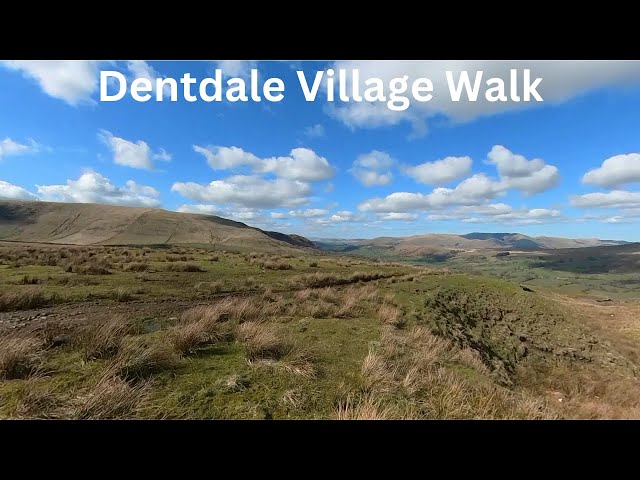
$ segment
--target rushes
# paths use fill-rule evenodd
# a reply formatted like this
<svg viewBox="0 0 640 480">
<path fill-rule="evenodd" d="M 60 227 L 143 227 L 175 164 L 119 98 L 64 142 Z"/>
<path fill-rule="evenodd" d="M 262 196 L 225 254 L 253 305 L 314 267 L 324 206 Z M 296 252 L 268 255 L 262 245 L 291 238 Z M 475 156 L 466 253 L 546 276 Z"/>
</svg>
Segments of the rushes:
<svg viewBox="0 0 640 480">
<path fill-rule="evenodd" d="M 115 316 L 105 321 L 88 325 L 81 334 L 78 340 L 82 350 L 83 357 L 86 361 L 115 355 L 118 351 L 124 337 L 133 331 L 133 323 L 128 319 L 121 316 Z"/>
<path fill-rule="evenodd" d="M 41 362 L 42 341 L 34 337 L 0 337 L 0 379 L 15 379 L 26 378 L 36 372 Z"/>
<path fill-rule="evenodd" d="M 111 371 L 106 371 L 90 391 L 77 400 L 71 415 L 72 418 L 81 419 L 123 419 L 132 418 L 137 411 L 140 404 L 148 397 L 151 385 L 147 382 L 142 382 L 136 385 L 132 385 L 116 375 Z"/>
<path fill-rule="evenodd" d="M 0 294 L 0 311 L 24 310 L 37 308 L 47 305 L 53 299 L 46 295 L 41 287 L 28 285 L 6 291 Z"/>
</svg>

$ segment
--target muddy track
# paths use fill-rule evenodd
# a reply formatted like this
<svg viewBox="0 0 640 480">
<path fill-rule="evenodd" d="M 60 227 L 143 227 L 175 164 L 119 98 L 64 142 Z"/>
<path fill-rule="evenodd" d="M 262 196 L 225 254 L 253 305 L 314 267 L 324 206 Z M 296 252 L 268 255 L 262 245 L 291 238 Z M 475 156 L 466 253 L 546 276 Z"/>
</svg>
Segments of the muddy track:
<svg viewBox="0 0 640 480">
<path fill-rule="evenodd" d="M 177 316 L 187 309 L 199 305 L 204 305 L 227 298 L 235 298 L 256 296 L 261 295 L 264 291 L 260 289 L 224 292 L 216 294 L 209 294 L 207 299 L 168 299 L 164 298 L 137 300 L 123 302 L 107 299 L 99 299 L 81 302 L 63 303 L 36 309 L 5 312 L 0 312 L 0 334 L 14 331 L 27 332 L 38 328 L 44 322 L 55 320 L 67 323 L 95 321 L 110 316 L 119 314 L 141 318 L 148 316 L 160 319 L 167 319 Z M 299 290 L 312 289 L 321 289 L 327 287 L 311 287 L 301 286 L 284 289 L 272 289 L 272 293 L 292 293 Z M 393 277 L 399 277 L 405 274 L 393 273 L 379 279 L 361 280 L 356 283 L 368 283 Z M 345 287 L 354 283 L 348 283 L 331 286 L 335 288 Z"/>
</svg>

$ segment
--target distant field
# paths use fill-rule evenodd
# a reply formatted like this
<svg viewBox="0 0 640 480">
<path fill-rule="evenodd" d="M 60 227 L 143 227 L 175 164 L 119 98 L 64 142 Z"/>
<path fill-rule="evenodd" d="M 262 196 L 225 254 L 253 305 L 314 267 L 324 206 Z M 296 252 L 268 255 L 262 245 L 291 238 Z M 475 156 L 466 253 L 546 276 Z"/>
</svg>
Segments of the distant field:
<svg viewBox="0 0 640 480">
<path fill-rule="evenodd" d="M 440 265 L 464 267 L 461 257 L 426 266 L 384 262 L 300 249 L 277 253 L 223 250 L 220 246 L 72 246 L 0 243 L 0 418 L 212 418 L 247 419 L 524 418 L 640 418 L 637 347 L 640 308 L 637 303 L 584 301 L 544 291 L 525 292 L 516 282 L 500 280 L 511 270 L 515 281 L 537 285 L 525 272 L 550 269 L 528 265 L 535 259 L 514 256 L 477 258 L 467 268 L 487 271 L 489 277 L 448 273 Z"/>
<path fill-rule="evenodd" d="M 454 272 L 476 274 L 503 279 L 570 295 L 604 297 L 620 299 L 639 299 L 640 279 L 640 244 L 630 244 L 621 246 L 579 248 L 533 251 L 513 251 L 489 250 L 470 252 L 455 250 L 445 251 L 419 256 L 399 255 L 384 248 L 368 247 L 349 251 L 343 253 L 357 257 L 389 261 L 401 261 L 410 264 L 449 269 Z"/>
</svg>

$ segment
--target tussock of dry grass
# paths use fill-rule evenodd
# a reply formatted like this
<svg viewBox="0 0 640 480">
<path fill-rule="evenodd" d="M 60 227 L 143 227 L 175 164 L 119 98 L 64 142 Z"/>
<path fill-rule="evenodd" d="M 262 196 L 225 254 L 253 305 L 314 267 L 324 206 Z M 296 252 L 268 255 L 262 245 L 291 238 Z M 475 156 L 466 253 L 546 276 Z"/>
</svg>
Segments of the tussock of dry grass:
<svg viewBox="0 0 640 480">
<path fill-rule="evenodd" d="M 140 405 L 148 396 L 150 389 L 150 383 L 142 382 L 135 385 L 129 383 L 108 370 L 88 393 L 77 399 L 75 407 L 71 416 L 77 419 L 128 419 L 134 417 Z"/>
<path fill-rule="evenodd" d="M 390 304 L 385 303 L 380 306 L 378 310 L 377 315 L 379 319 L 383 324 L 387 324 L 395 327 L 399 327 L 402 323 L 402 313 L 400 309 Z"/>
<path fill-rule="evenodd" d="M 13 379 L 26 378 L 36 372 L 41 362 L 40 354 L 42 349 L 42 341 L 34 337 L 19 337 L 0 337 L 0 379 Z"/>
<path fill-rule="evenodd" d="M 144 272 L 148 271 L 150 267 L 148 263 L 144 262 L 132 262 L 123 265 L 123 271 L 140 272 Z"/>
<path fill-rule="evenodd" d="M 295 287 L 300 285 L 312 288 L 319 288 L 344 285 L 360 282 L 371 281 L 392 276 L 392 274 L 369 272 L 358 272 L 348 275 L 339 275 L 335 273 L 316 272 L 295 276 L 289 283 Z"/>
<path fill-rule="evenodd" d="M 290 351 L 291 347 L 288 343 L 282 340 L 276 333 L 272 327 L 265 325 L 252 322 L 247 322 L 237 326 L 235 333 L 236 338 L 244 347 L 250 360 L 263 359 L 278 359 L 284 356 Z"/>
<path fill-rule="evenodd" d="M 335 413 L 336 420 L 388 420 L 395 417 L 391 408 L 384 406 L 382 400 L 375 398 L 367 394 L 364 398 L 358 399 L 348 396 L 346 400 L 339 403 Z"/>
<path fill-rule="evenodd" d="M 29 285 L 8 290 L 0 293 L 0 311 L 25 310 L 38 308 L 47 305 L 52 300 L 44 292 L 41 287 Z"/>
<path fill-rule="evenodd" d="M 180 359 L 178 354 L 171 343 L 159 342 L 148 343 L 140 339 L 132 339 L 128 342 L 123 342 L 121 348 L 110 366 L 114 373 L 127 380 L 137 380 L 145 378 L 157 373 L 177 368 L 180 364 Z"/>
<path fill-rule="evenodd" d="M 200 282 L 196 283 L 195 287 L 196 291 L 208 293 L 217 294 L 223 291 L 224 287 L 223 283 L 219 281 L 212 282 Z"/>
<path fill-rule="evenodd" d="M 117 353 L 125 336 L 131 333 L 134 327 L 131 321 L 125 317 L 121 316 L 113 316 L 107 320 L 90 324 L 86 326 L 77 339 L 85 361 L 112 356 Z"/>
<path fill-rule="evenodd" d="M 168 264 L 163 268 L 167 271 L 178 272 L 203 272 L 205 271 L 201 266 L 196 263 L 192 262 L 187 262 L 177 261 L 178 262 Z"/>
<path fill-rule="evenodd" d="M 548 405 L 522 392 L 514 392 L 494 384 L 479 372 L 476 380 L 459 372 L 455 367 L 463 362 L 473 366 L 479 360 L 468 353 L 463 353 L 453 344 L 447 340 L 434 335 L 422 327 L 415 327 L 408 331 L 384 330 L 380 346 L 371 348 L 362 365 L 362 390 L 366 396 L 362 406 L 376 418 L 375 412 L 384 411 L 387 419 L 391 410 L 385 410 L 385 405 L 398 407 L 392 412 L 392 418 L 469 419 L 524 419 L 555 418 L 555 413 L 549 410 Z M 353 418 L 357 413 L 346 414 L 346 406 L 336 414 L 340 418 Z M 353 412 L 360 402 L 352 408 Z"/>
<path fill-rule="evenodd" d="M 22 396 L 19 401 L 16 407 L 16 417 L 20 419 L 51 419 L 64 417 L 64 415 L 61 409 L 64 404 L 64 399 L 60 394 L 52 390 L 49 384 L 36 376 L 28 379 L 24 384 Z"/>
<path fill-rule="evenodd" d="M 225 311 L 226 302 L 222 302 L 214 305 L 195 307 L 186 311 L 182 314 L 180 324 L 173 328 L 169 334 L 169 340 L 177 351 L 182 355 L 193 353 L 199 348 L 209 344 L 217 342 L 225 338 L 229 332 L 228 326 L 224 322 L 229 319 Z"/>
</svg>

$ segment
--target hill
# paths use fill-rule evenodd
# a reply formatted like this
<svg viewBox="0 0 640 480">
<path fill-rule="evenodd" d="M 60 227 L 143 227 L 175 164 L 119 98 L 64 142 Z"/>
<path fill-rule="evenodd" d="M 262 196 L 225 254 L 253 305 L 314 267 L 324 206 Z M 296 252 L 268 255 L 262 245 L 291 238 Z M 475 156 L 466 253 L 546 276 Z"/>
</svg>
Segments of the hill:
<svg viewBox="0 0 640 480">
<path fill-rule="evenodd" d="M 265 250 L 275 250 L 293 247 L 314 247 L 313 243 L 303 237 L 275 232 L 267 232 L 242 223 L 216 216 L 173 212 L 159 209 L 113 206 L 94 204 L 0 201 L 0 240 L 11 241 L 83 245 L 145 245 L 168 244 L 204 244 Z"/>
<path fill-rule="evenodd" d="M 453 250 L 469 251 L 486 250 L 526 250 L 533 251 L 538 250 L 595 247 L 626 244 L 629 242 L 611 240 L 589 239 L 575 239 L 555 237 L 532 237 L 517 233 L 485 233 L 476 232 L 463 235 L 447 234 L 429 234 L 404 237 L 383 237 L 361 240 L 318 239 L 316 244 L 322 248 L 347 252 L 374 250 L 396 255 L 416 256 L 443 253 Z"/>
</svg>

